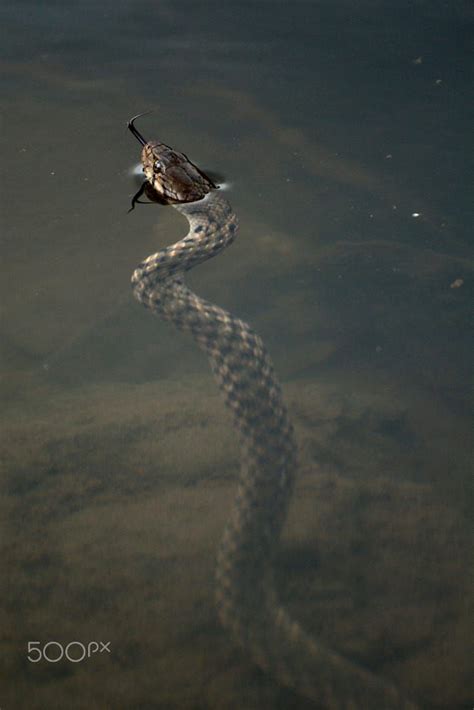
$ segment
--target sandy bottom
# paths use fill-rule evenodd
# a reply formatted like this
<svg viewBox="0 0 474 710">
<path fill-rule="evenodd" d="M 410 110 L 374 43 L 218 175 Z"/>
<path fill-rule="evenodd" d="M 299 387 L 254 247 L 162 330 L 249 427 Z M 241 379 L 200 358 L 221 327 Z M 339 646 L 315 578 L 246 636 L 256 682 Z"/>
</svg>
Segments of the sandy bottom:
<svg viewBox="0 0 474 710">
<path fill-rule="evenodd" d="M 234 648 L 216 621 L 213 597 L 214 554 L 232 503 L 238 472 L 238 443 L 212 379 L 192 376 L 183 382 L 94 385 L 76 391 L 33 380 L 28 383 L 28 397 L 7 408 L 3 434 L 2 517 L 6 522 L 6 565 L 3 580 L 4 617 L 2 707 L 38 709 L 154 708 L 180 710 L 304 708 L 313 706 L 256 669 L 246 654 Z M 425 707 L 460 708 L 468 704 L 468 599 L 465 566 L 468 534 L 460 503 L 443 480 L 461 475 L 457 467 L 448 474 L 450 453 L 444 442 L 463 447 L 464 425 L 414 395 L 404 402 L 383 382 L 320 383 L 301 381 L 285 388 L 301 449 L 301 471 L 277 567 L 280 593 L 294 615 L 329 646 L 393 679 Z M 28 641 L 62 643 L 110 642 L 110 649 L 75 663 L 69 660 L 29 662 Z M 56 660 L 60 647 L 53 643 L 46 652 Z M 83 653 L 77 643 L 69 654 L 77 658 Z"/>
</svg>

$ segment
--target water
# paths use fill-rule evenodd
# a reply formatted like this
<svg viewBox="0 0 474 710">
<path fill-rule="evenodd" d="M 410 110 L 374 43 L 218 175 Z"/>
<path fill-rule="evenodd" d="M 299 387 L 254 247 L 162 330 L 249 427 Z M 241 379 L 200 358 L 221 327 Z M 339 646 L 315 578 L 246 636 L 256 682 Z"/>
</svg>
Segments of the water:
<svg viewBox="0 0 474 710">
<path fill-rule="evenodd" d="M 427 708 L 469 708 L 467 555 L 470 434 L 470 344 L 468 313 L 472 291 L 471 206 L 467 158 L 472 114 L 469 75 L 473 13 L 469 3 L 415 2 L 169 2 L 36 3 L 15 1 L 2 3 L 4 64 L 2 301 L 3 507 L 7 570 L 4 581 L 2 705 L 18 708 L 308 708 L 313 706 L 257 671 L 246 655 L 233 648 L 217 624 L 213 604 L 214 555 L 234 493 L 238 466 L 238 446 L 206 362 L 189 339 L 156 320 L 132 301 L 128 278 L 139 259 L 184 234 L 185 222 L 171 209 L 146 206 L 126 214 L 135 186 L 129 171 L 138 159 L 139 145 L 126 130 L 126 121 L 138 111 L 154 111 L 139 121 L 143 134 L 183 150 L 204 169 L 216 171 L 232 184 L 230 198 L 242 222 L 238 242 L 217 261 L 203 265 L 189 279 L 198 292 L 246 318 L 264 338 L 279 371 L 300 444 L 301 472 L 277 568 L 281 594 L 296 617 L 330 646 L 390 678 Z M 68 653 L 76 661 L 90 642 L 110 643 L 110 648 L 78 662 L 56 657 L 73 641 Z M 28 661 L 30 641 L 46 652 L 52 660 Z"/>
</svg>

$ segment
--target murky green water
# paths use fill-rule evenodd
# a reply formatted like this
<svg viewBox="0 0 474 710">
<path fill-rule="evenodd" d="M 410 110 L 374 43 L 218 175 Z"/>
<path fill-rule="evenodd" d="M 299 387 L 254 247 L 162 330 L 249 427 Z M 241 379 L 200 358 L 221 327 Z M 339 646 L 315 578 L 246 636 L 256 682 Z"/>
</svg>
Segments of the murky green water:
<svg viewBox="0 0 474 710">
<path fill-rule="evenodd" d="M 213 597 L 214 556 L 233 497 L 238 471 L 238 445 L 204 357 L 190 341 L 134 304 L 129 287 L 130 272 L 143 257 L 185 234 L 186 224 L 171 208 L 144 207 L 127 214 L 140 147 L 126 130 L 126 120 L 141 110 L 154 111 L 139 123 L 144 134 L 185 151 L 197 164 L 225 176 L 242 227 L 237 243 L 217 260 L 204 265 L 189 277 L 195 290 L 247 319 L 265 339 L 280 374 L 300 445 L 301 471 L 277 569 L 281 594 L 292 613 L 329 646 L 394 681 L 425 708 L 470 708 L 468 627 L 470 603 L 466 573 L 471 452 L 469 307 L 473 297 L 472 214 L 466 158 L 469 145 L 469 43 L 474 15 L 465 2 L 203 2 L 16 2 L 3 2 L 4 54 L 2 309 L 2 522 L 6 564 L 2 587 L 2 708 L 124 708 L 190 710 L 309 708 L 314 706 L 258 671 L 244 653 L 234 648 L 216 621 Z M 77 662 L 82 647 L 95 642 L 111 646 Z M 28 641 L 36 644 L 51 660 L 28 661 Z M 68 659 L 56 660 L 71 642 Z"/>
</svg>

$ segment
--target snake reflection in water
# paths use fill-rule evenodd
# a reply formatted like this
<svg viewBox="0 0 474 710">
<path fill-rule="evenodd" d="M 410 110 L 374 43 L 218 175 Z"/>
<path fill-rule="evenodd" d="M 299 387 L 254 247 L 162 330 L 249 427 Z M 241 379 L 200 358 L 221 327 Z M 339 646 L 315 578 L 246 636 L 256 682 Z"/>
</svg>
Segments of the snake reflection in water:
<svg viewBox="0 0 474 710">
<path fill-rule="evenodd" d="M 219 618 L 234 640 L 250 653 L 256 663 L 281 683 L 330 710 L 384 710 L 415 709 L 416 705 L 403 697 L 394 686 L 322 645 L 304 631 L 279 604 L 272 579 L 272 567 L 292 492 L 296 468 L 296 449 L 293 431 L 272 364 L 261 339 L 245 322 L 193 293 L 184 283 L 185 272 L 216 255 L 233 242 L 237 231 L 237 219 L 230 205 L 210 178 L 184 155 L 157 141 L 147 142 L 134 126 L 135 116 L 127 125 L 143 146 L 141 160 L 146 180 L 132 201 L 132 209 L 142 193 L 154 201 L 173 205 L 189 222 L 189 233 L 178 242 L 146 258 L 133 272 L 132 283 L 136 298 L 159 317 L 190 333 L 207 355 L 213 372 L 230 410 L 241 439 L 241 470 L 237 496 L 218 551 L 217 572 L 217 602 Z"/>
</svg>

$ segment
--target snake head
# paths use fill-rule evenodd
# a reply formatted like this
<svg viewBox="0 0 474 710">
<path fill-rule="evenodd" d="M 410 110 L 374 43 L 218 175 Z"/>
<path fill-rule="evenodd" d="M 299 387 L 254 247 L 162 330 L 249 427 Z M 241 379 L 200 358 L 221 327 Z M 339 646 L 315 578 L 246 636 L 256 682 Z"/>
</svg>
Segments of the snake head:
<svg viewBox="0 0 474 710">
<path fill-rule="evenodd" d="M 183 154 L 160 142 L 153 141 L 145 144 L 143 148 L 141 158 L 144 172 L 148 181 L 165 203 L 174 204 L 193 202 L 201 199 L 212 190 L 218 188 L 212 180 Z"/>
<path fill-rule="evenodd" d="M 140 114 L 128 121 L 128 128 L 143 146 L 141 158 L 143 169 L 149 185 L 156 193 L 155 201 L 165 204 L 175 204 L 193 202 L 201 199 L 213 189 L 218 189 L 217 185 L 184 154 L 174 150 L 165 144 L 155 141 L 147 142 L 134 125 L 135 119 L 144 114 Z"/>
</svg>

